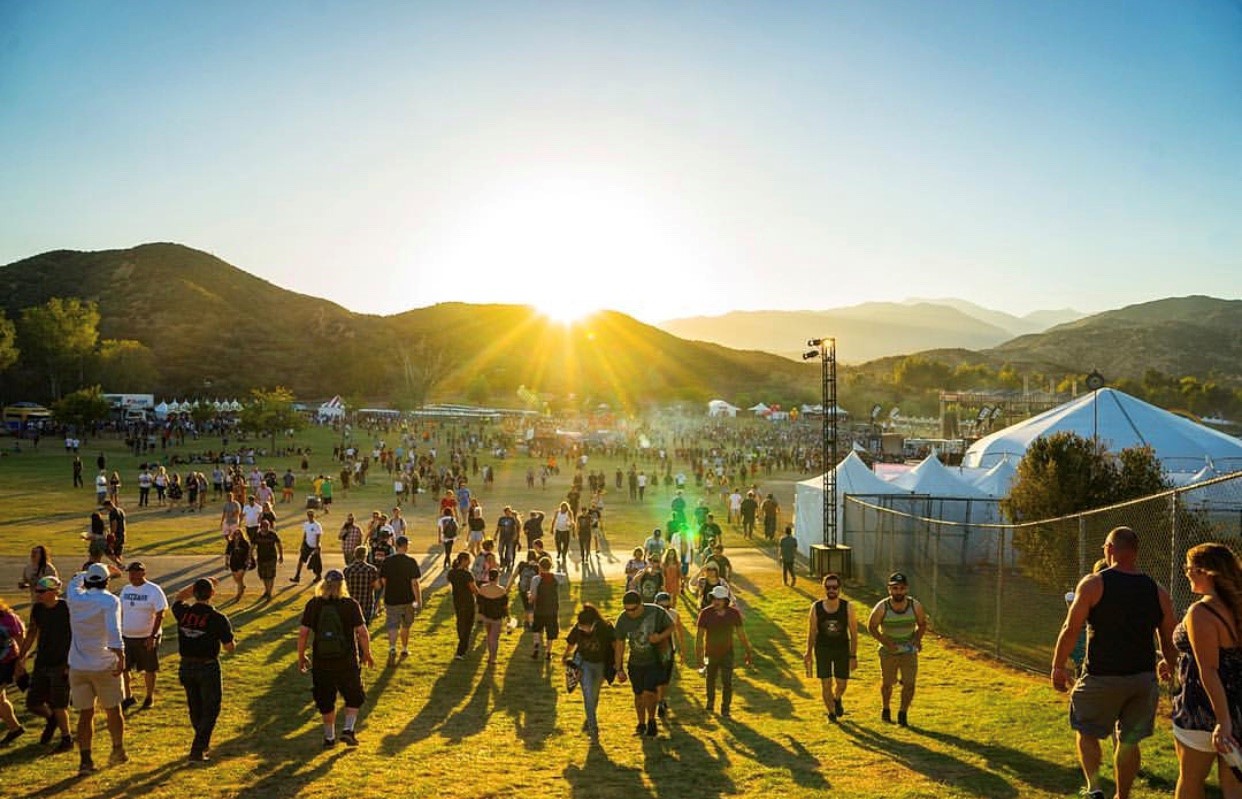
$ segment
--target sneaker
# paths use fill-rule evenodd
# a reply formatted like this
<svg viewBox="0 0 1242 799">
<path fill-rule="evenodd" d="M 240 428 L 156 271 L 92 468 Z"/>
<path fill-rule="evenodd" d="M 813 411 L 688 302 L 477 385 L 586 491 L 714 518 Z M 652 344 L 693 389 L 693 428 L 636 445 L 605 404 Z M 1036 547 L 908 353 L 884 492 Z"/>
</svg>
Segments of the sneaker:
<svg viewBox="0 0 1242 799">
<path fill-rule="evenodd" d="M 455 660 L 464 660 L 466 659 L 465 655 L 460 654 L 456 654 L 454 657 Z"/>
<path fill-rule="evenodd" d="M 730 718 L 731 716 L 730 709 L 727 707 L 722 707 L 719 715 L 723 718 Z"/>
<path fill-rule="evenodd" d="M 645 737 L 658 737 L 658 728 L 655 720 L 650 720 L 645 726 Z"/>
<path fill-rule="evenodd" d="M 132 696 L 124 698 L 121 704 L 122 711 L 126 711 L 133 707 L 133 706 L 137 704 L 137 700 Z"/>
<path fill-rule="evenodd" d="M 319 582 L 322 578 L 320 575 L 316 575 L 311 581 L 312 586 L 313 585 Z"/>
<path fill-rule="evenodd" d="M 358 746 L 358 741 L 354 730 L 346 729 L 341 732 L 341 739 L 344 744 L 349 747 L 354 747 Z"/>
<path fill-rule="evenodd" d="M 883 722 L 890 723 L 892 722 L 891 710 L 888 708 L 882 708 L 881 718 Z"/>
<path fill-rule="evenodd" d="M 296 584 L 300 582 L 300 577 L 294 576 L 289 579 L 290 582 Z"/>
<path fill-rule="evenodd" d="M 206 752 L 190 751 L 187 761 L 200 763 L 209 761 L 209 756 Z"/>
<path fill-rule="evenodd" d="M 834 714 L 839 717 L 845 715 L 843 708 L 842 702 L 839 698 L 834 700 Z"/>
<path fill-rule="evenodd" d="M 140 708 L 142 710 L 150 710 L 154 704 L 154 700 L 152 696 L 147 696 L 144 700 Z"/>
<path fill-rule="evenodd" d="M 54 716 L 48 718 L 45 724 L 45 727 L 42 733 L 39 741 L 41 745 L 49 745 L 57 730 L 57 723 Z"/>
<path fill-rule="evenodd" d="M 715 709 L 713 704 L 707 704 L 705 707 L 705 712 L 709 715 L 715 715 Z"/>
<path fill-rule="evenodd" d="M 83 760 L 80 764 L 78 771 L 78 776 L 84 776 L 92 774 L 96 772 L 97 768 L 91 760 Z"/>
<path fill-rule="evenodd" d="M 402 649 L 400 652 L 400 657 L 403 658 L 408 658 L 410 654 L 409 650 L 407 649 Z"/>
<path fill-rule="evenodd" d="M 19 725 L 16 729 L 11 730 L 6 733 L 0 741 L 0 746 L 6 746 L 26 732 L 24 727 Z"/>
<path fill-rule="evenodd" d="M 668 715 L 668 709 L 667 702 L 662 700 L 658 705 L 657 714 L 661 719 L 666 719 Z"/>
<path fill-rule="evenodd" d="M 830 710 L 827 714 L 827 717 L 830 722 L 834 722 L 837 721 L 837 716 L 834 711 Z"/>
<path fill-rule="evenodd" d="M 63 736 L 55 748 L 51 750 L 51 754 L 59 754 L 68 752 L 73 750 L 74 745 L 72 736 Z"/>
<path fill-rule="evenodd" d="M 634 734 L 638 736 L 644 735 L 646 731 L 646 724 L 642 722 L 638 722 Z"/>
<path fill-rule="evenodd" d="M 129 758 L 126 752 L 123 748 L 112 750 L 109 759 L 109 765 L 119 765 L 129 762 Z"/>
<path fill-rule="evenodd" d="M 324 737 L 323 748 L 326 749 L 330 749 L 334 748 L 336 744 L 336 740 L 333 738 L 328 738 Z"/>
<path fill-rule="evenodd" d="M 1088 790 L 1084 788 L 1080 795 L 1088 799 L 1106 799 L 1106 794 L 1101 790 Z"/>
<path fill-rule="evenodd" d="M 897 724 L 907 728 L 908 724 L 907 711 L 899 711 L 897 717 Z"/>
</svg>

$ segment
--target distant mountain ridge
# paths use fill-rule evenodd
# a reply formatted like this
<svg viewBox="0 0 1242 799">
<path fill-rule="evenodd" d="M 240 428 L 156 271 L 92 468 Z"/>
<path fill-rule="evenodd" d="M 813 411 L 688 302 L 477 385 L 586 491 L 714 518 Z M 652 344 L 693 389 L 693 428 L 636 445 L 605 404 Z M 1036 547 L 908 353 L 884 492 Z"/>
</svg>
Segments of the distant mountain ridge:
<svg viewBox="0 0 1242 799">
<path fill-rule="evenodd" d="M 956 299 L 910 300 L 903 302 L 876 302 L 820 311 L 735 311 L 718 316 L 675 319 L 659 324 L 662 329 L 680 337 L 716 343 L 737 349 L 758 349 L 797 359 L 807 338 L 829 334 L 837 336 L 841 363 L 857 363 L 929 349 L 958 349 L 981 350 L 996 346 L 1021 334 L 1040 331 L 1053 324 L 1076 320 L 1084 315 L 1072 310 L 1039 311 L 1022 318 Z"/>
</svg>

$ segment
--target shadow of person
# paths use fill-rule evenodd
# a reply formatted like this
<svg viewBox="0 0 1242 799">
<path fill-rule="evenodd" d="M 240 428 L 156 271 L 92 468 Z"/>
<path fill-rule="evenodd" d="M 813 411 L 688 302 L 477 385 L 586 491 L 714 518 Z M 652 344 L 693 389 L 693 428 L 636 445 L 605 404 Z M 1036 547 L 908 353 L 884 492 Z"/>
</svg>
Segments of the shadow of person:
<svg viewBox="0 0 1242 799">
<path fill-rule="evenodd" d="M 400 731 L 386 735 L 380 742 L 379 747 L 383 754 L 394 755 L 416 740 L 426 737 L 446 720 L 474 682 L 474 678 L 480 663 L 477 658 L 469 660 L 450 660 L 447 667 L 434 684 L 423 707 Z"/>
<path fill-rule="evenodd" d="M 974 754 L 984 759 L 990 772 L 1006 775 L 1031 787 L 1047 793 L 1063 793 L 1074 790 L 1079 783 L 1081 776 L 1077 768 L 1063 766 L 1054 762 L 1035 757 L 1026 752 L 990 742 L 966 739 L 941 731 L 911 727 L 913 733 Z"/>
<path fill-rule="evenodd" d="M 490 664 L 484 668 L 469 702 L 449 715 L 439 729 L 441 734 L 453 742 L 459 742 L 465 738 L 483 731 L 486 726 L 489 713 L 489 700 L 496 690 L 495 675 L 495 666 Z"/>
<path fill-rule="evenodd" d="M 582 766 L 570 763 L 561 774 L 570 787 L 570 796 L 574 799 L 596 799 L 602 795 L 623 796 L 627 799 L 654 799 L 654 795 L 644 783 L 642 773 L 639 769 L 619 765 L 610 760 L 606 752 L 599 743 L 591 743 Z"/>
<path fill-rule="evenodd" d="M 730 732 L 735 743 L 730 746 L 741 755 L 773 768 L 787 771 L 795 783 L 802 787 L 828 791 L 832 787 L 819 770 L 821 763 L 799 742 L 789 735 L 785 735 L 786 745 L 782 745 L 734 717 L 720 718 L 721 725 Z"/>
<path fill-rule="evenodd" d="M 501 690 L 495 699 L 494 712 L 505 712 L 513 719 L 515 734 L 528 750 L 542 750 L 548 738 L 556 730 L 559 696 L 559 692 L 553 680 L 556 671 L 542 655 L 533 659 L 521 654 L 523 648 L 519 645 L 508 658 Z"/>
<path fill-rule="evenodd" d="M 688 731 L 675 719 L 668 724 L 669 737 L 642 738 L 645 770 L 655 789 L 656 796 L 677 799 L 691 795 L 699 799 L 708 799 L 737 793 L 737 788 L 729 775 L 730 759 L 727 752 L 716 738 L 709 736 L 705 740 Z"/>
<path fill-rule="evenodd" d="M 934 751 L 918 743 L 902 737 L 883 735 L 846 720 L 841 720 L 838 725 L 853 741 L 857 746 L 938 782 L 949 780 L 960 790 L 988 799 L 1013 799 L 1023 795 L 1022 791 L 1005 777 L 945 753 Z"/>
</svg>

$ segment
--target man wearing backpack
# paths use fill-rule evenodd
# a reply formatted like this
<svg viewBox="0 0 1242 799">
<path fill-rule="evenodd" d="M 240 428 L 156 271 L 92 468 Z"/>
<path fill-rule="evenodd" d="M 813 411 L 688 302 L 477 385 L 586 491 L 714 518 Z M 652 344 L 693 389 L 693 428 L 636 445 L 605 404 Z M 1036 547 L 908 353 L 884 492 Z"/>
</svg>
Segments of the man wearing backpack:
<svg viewBox="0 0 1242 799">
<path fill-rule="evenodd" d="M 442 510 L 442 515 L 438 521 L 439 539 L 444 548 L 444 568 L 448 569 L 451 565 L 452 551 L 458 533 L 459 527 L 452 508 L 447 506 Z"/>
<path fill-rule="evenodd" d="M 345 703 L 345 717 L 341 739 L 348 747 L 358 746 L 355 728 L 358 713 L 366 697 L 361 678 L 361 664 L 373 666 L 369 635 L 359 603 L 349 596 L 344 584 L 344 575 L 340 570 L 330 569 L 317 587 L 316 596 L 307 603 L 302 615 L 297 644 L 298 664 L 301 672 L 311 671 L 313 696 L 317 708 L 322 715 L 325 749 L 335 747 L 336 696 L 339 692 Z M 314 638 L 309 659 L 306 649 L 313 630 Z"/>
</svg>

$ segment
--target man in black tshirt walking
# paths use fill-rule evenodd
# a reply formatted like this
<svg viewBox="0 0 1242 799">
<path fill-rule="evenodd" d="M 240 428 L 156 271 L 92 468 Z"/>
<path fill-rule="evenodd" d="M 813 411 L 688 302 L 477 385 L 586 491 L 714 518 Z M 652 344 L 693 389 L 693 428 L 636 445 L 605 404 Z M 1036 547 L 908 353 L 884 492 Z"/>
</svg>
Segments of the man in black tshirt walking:
<svg viewBox="0 0 1242 799">
<path fill-rule="evenodd" d="M 39 742 L 48 745 L 59 727 L 60 741 L 51 753 L 72 752 L 73 742 L 70 734 L 67 710 L 69 703 L 68 656 L 71 643 L 71 630 L 68 606 L 60 594 L 62 583 L 57 577 L 48 575 L 38 580 L 35 585 L 35 601 L 31 610 L 30 620 L 15 667 L 15 674 L 18 678 L 26 671 L 24 662 L 37 641 L 38 647 L 27 693 L 27 710 L 46 719 L 46 726 Z"/>
<path fill-rule="evenodd" d="M 178 642 L 180 657 L 179 680 L 185 691 L 194 736 L 188 759 L 192 762 L 206 762 L 209 758 L 210 740 L 221 709 L 222 699 L 222 677 L 219 662 L 220 648 L 231 654 L 236 646 L 230 620 L 210 604 L 215 591 L 215 578 L 201 578 L 177 593 L 171 611 L 178 624 Z M 192 596 L 194 604 L 187 602 Z"/>
</svg>

